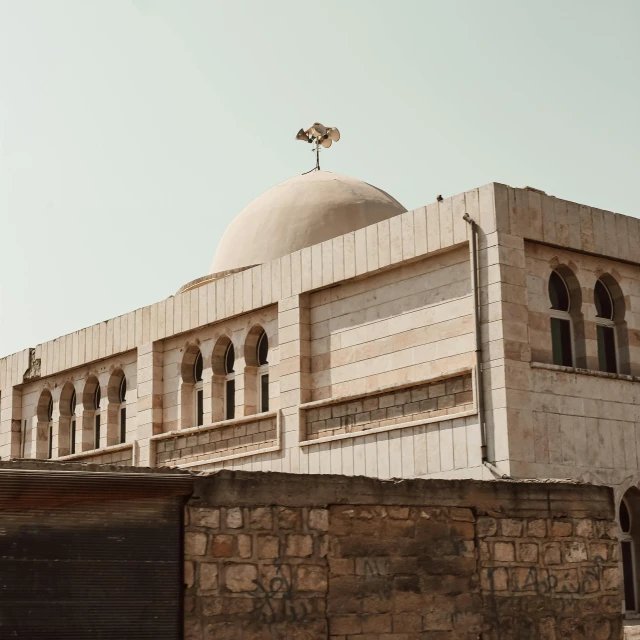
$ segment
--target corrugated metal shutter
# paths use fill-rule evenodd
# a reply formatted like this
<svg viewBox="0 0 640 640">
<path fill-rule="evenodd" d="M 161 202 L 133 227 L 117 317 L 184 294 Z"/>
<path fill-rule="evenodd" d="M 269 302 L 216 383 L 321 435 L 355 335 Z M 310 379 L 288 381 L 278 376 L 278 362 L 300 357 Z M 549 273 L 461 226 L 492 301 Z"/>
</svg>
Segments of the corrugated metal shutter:
<svg viewBox="0 0 640 640">
<path fill-rule="evenodd" d="M 40 474 L 8 474 L 0 471 L 0 638 L 121 640 L 129 638 L 163 640 L 182 638 L 182 584 L 183 496 L 191 490 L 180 476 L 166 480 L 159 476 L 137 474 Z"/>
</svg>

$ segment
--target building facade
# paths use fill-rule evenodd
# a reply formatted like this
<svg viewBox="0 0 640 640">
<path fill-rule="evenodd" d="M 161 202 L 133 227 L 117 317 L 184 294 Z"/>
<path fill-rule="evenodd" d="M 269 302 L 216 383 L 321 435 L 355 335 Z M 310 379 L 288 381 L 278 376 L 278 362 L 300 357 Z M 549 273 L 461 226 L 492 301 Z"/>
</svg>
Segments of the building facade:
<svg viewBox="0 0 640 640">
<path fill-rule="evenodd" d="M 211 273 L 186 285 L 173 297 L 0 359 L 0 456 L 175 467 L 203 470 L 232 469 L 410 478 L 573 478 L 613 486 L 620 504 L 627 611 L 637 610 L 634 515 L 637 510 L 640 452 L 640 220 L 562 200 L 532 188 L 518 189 L 493 183 L 408 212 L 385 192 L 355 180 L 320 170 L 278 185 L 251 203 L 228 228 L 215 255 Z"/>
</svg>

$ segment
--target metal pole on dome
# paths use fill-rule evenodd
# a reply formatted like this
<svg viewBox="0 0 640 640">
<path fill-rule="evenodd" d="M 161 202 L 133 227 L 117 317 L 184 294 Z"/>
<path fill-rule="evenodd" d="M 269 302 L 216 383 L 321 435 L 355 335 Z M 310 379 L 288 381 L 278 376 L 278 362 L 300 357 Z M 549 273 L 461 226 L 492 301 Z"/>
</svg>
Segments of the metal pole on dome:
<svg viewBox="0 0 640 640">
<path fill-rule="evenodd" d="M 319 155 L 319 148 L 320 146 L 318 138 L 316 138 L 316 170 L 318 171 L 320 170 Z"/>
</svg>

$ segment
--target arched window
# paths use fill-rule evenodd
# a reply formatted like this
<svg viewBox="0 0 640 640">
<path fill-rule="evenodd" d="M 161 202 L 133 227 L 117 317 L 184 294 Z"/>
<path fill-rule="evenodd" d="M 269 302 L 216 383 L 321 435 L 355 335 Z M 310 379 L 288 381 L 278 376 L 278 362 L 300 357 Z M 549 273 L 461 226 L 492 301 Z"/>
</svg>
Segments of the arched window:
<svg viewBox="0 0 640 640">
<path fill-rule="evenodd" d="M 72 391 L 71 396 L 69 402 L 70 426 L 70 453 L 73 454 L 75 453 L 76 440 L 76 414 L 75 416 L 77 400 L 75 388 Z"/>
<path fill-rule="evenodd" d="M 194 391 L 194 399 L 195 403 L 194 410 L 194 414 L 196 417 L 196 426 L 201 426 L 204 422 L 204 401 L 203 378 L 203 360 L 201 352 L 198 351 L 193 367 Z"/>
<path fill-rule="evenodd" d="M 614 303 L 610 292 L 606 285 L 600 279 L 595 283 L 594 294 L 594 301 L 596 309 L 596 325 L 599 369 L 603 371 L 617 374 L 618 370 L 616 352 L 617 351 L 616 344 L 614 314 Z"/>
<path fill-rule="evenodd" d="M 93 397 L 93 410 L 95 411 L 94 446 L 95 450 L 100 448 L 101 431 L 101 416 L 100 412 L 101 396 L 101 391 L 99 383 L 95 389 Z"/>
<path fill-rule="evenodd" d="M 119 419 L 119 427 L 120 443 L 126 443 L 126 396 L 127 384 L 126 377 L 123 375 L 119 385 L 118 391 L 119 409 L 118 413 Z"/>
<path fill-rule="evenodd" d="M 53 450 L 53 400 L 50 395 L 47 407 L 48 436 L 48 458 L 51 459 Z"/>
<path fill-rule="evenodd" d="M 630 489 L 621 500 L 619 511 L 619 521 L 621 533 L 620 538 L 622 563 L 623 567 L 624 607 L 627 612 L 634 612 L 638 610 L 638 581 L 637 560 L 638 556 L 636 534 L 636 525 L 634 516 L 637 512 L 638 501 L 640 497 L 639 492 L 635 489 Z"/>
<path fill-rule="evenodd" d="M 235 418 L 235 372 L 234 368 L 235 364 L 235 352 L 233 344 L 230 342 L 227 347 L 224 359 L 225 383 L 225 391 L 224 395 L 225 399 L 225 419 L 229 420 Z"/>
<path fill-rule="evenodd" d="M 551 306 L 550 316 L 553 360 L 554 364 L 571 367 L 573 363 L 572 330 L 570 311 L 571 302 L 568 287 L 562 276 L 555 269 L 549 278 L 548 289 Z"/>
<path fill-rule="evenodd" d="M 258 405 L 260 413 L 269 411 L 269 384 L 268 361 L 268 354 L 269 348 L 268 339 L 265 331 L 262 331 L 258 339 L 256 350 L 256 357 L 258 365 L 257 374 L 258 386 Z"/>
</svg>

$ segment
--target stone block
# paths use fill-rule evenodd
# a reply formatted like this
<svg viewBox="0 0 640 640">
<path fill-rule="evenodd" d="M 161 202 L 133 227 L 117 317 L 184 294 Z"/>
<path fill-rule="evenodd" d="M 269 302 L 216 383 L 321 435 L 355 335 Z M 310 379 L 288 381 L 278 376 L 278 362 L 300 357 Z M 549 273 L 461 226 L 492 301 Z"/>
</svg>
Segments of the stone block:
<svg viewBox="0 0 640 640">
<path fill-rule="evenodd" d="M 266 535 L 258 535 L 258 557 L 262 559 L 279 558 L 279 546 L 280 542 L 278 536 Z"/>
<path fill-rule="evenodd" d="M 203 591 L 218 589 L 218 565 L 214 563 L 199 563 L 198 569 L 199 577 L 199 589 Z"/>
<path fill-rule="evenodd" d="M 237 551 L 237 555 L 242 558 L 246 559 L 251 557 L 252 553 L 252 535 L 240 534 L 236 537 Z"/>
<path fill-rule="evenodd" d="M 327 509 L 310 509 L 308 520 L 309 524 L 309 528 L 312 529 L 325 532 L 329 530 L 329 513 Z"/>
<path fill-rule="evenodd" d="M 235 593 L 240 592 L 245 592 L 254 591 L 256 588 L 255 580 L 257 580 L 258 574 L 257 566 L 253 564 L 230 564 L 225 567 L 225 585 L 228 590 Z"/>
<path fill-rule="evenodd" d="M 560 521 L 556 520 L 552 522 L 552 526 L 551 535 L 555 537 L 567 537 L 572 535 L 573 531 L 573 524 L 569 521 Z"/>
<path fill-rule="evenodd" d="M 232 557 L 234 553 L 233 544 L 234 538 L 232 535 L 222 534 L 213 536 L 211 545 L 210 554 L 214 557 Z"/>
<path fill-rule="evenodd" d="M 310 557 L 313 553 L 313 537 L 310 535 L 289 534 L 286 540 L 285 555 L 293 557 Z"/>
<path fill-rule="evenodd" d="M 539 555 L 538 549 L 538 545 L 534 543 L 520 543 L 517 548 L 517 557 L 518 561 L 522 562 L 533 563 L 537 563 Z"/>
<path fill-rule="evenodd" d="M 544 544 L 543 549 L 543 563 L 548 566 L 549 565 L 553 565 L 560 564 L 562 560 L 561 555 L 561 547 L 560 543 L 554 542 Z"/>
<path fill-rule="evenodd" d="M 513 519 L 504 519 L 500 521 L 501 535 L 507 537 L 519 537 L 522 535 L 523 527 L 523 523 L 521 520 Z"/>
<path fill-rule="evenodd" d="M 209 529 L 218 529 L 220 525 L 220 509 L 216 508 L 190 508 L 189 511 L 191 522 L 194 526 L 205 527 Z"/>
<path fill-rule="evenodd" d="M 527 536 L 532 537 L 544 538 L 547 534 L 547 525 L 546 520 L 542 519 L 536 519 L 527 521 Z"/>
<path fill-rule="evenodd" d="M 261 530 L 271 530 L 273 527 L 273 518 L 271 508 L 267 507 L 258 507 L 250 510 L 249 514 L 250 526 L 252 529 Z"/>
<path fill-rule="evenodd" d="M 327 570 L 325 566 L 319 565 L 298 565 L 296 568 L 296 586 L 299 591 L 326 592 L 328 584 L 327 577 Z"/>
<path fill-rule="evenodd" d="M 491 517 L 486 517 L 482 516 L 478 518 L 476 528 L 478 538 L 489 537 L 496 535 L 498 528 L 498 524 L 496 519 Z"/>
<path fill-rule="evenodd" d="M 206 553 L 207 537 L 204 533 L 190 532 L 186 532 L 184 537 L 185 555 L 190 556 L 200 556 Z"/>
<path fill-rule="evenodd" d="M 494 545 L 494 560 L 501 562 L 511 562 L 515 561 L 515 548 L 514 543 L 508 542 L 496 542 Z"/>
<path fill-rule="evenodd" d="M 282 507 L 277 508 L 277 520 L 279 529 L 294 530 L 299 530 L 301 523 L 301 516 L 299 510 Z"/>
<path fill-rule="evenodd" d="M 567 563 L 583 562 L 587 560 L 587 551 L 585 542 L 572 541 L 572 542 L 563 543 L 563 549 L 564 561 Z"/>
</svg>

